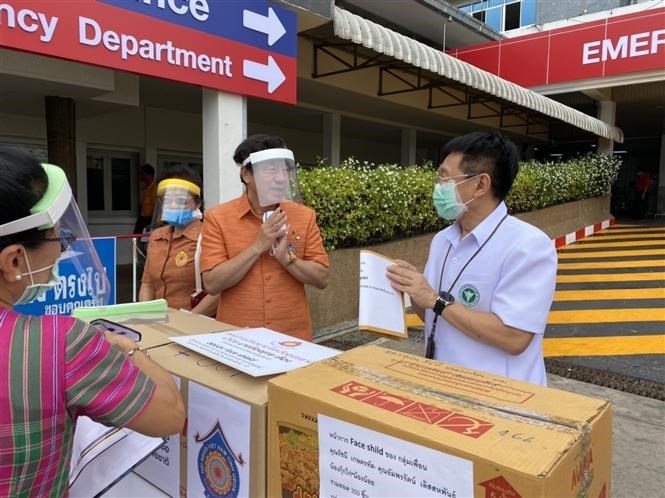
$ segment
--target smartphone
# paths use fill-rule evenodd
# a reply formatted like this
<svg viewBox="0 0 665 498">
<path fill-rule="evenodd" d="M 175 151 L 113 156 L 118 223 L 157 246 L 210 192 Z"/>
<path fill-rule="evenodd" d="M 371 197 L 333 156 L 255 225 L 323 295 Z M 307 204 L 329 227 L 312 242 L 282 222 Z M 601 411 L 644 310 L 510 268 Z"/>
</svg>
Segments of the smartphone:
<svg viewBox="0 0 665 498">
<path fill-rule="evenodd" d="M 266 211 L 263 215 L 262 220 L 264 223 L 268 220 L 273 213 L 273 211 Z M 283 224 L 281 228 L 282 233 L 283 232 L 282 236 L 288 232 L 288 226 L 287 224 Z"/>
<path fill-rule="evenodd" d="M 95 319 L 89 323 L 97 328 L 102 332 L 106 332 L 107 331 L 121 335 L 126 336 L 136 342 L 140 342 L 142 338 L 141 333 L 135 330 L 123 325 L 104 319 Z"/>
</svg>

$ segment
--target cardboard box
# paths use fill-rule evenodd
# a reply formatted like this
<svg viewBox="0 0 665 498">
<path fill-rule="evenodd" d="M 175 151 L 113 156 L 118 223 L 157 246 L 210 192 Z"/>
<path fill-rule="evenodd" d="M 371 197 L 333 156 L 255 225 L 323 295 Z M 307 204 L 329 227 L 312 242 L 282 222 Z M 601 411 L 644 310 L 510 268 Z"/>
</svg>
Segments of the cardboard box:
<svg viewBox="0 0 665 498">
<path fill-rule="evenodd" d="M 147 349 L 171 343 L 170 337 L 174 336 L 189 335 L 217 332 L 231 330 L 237 330 L 238 328 L 215 320 L 211 318 L 184 311 L 168 308 L 167 317 L 166 321 L 152 322 L 138 319 L 125 321 L 121 323 L 141 333 L 142 339 L 139 343 L 140 346 Z"/>
<path fill-rule="evenodd" d="M 171 342 L 157 344 L 165 337 L 185 334 L 198 334 L 238 329 L 229 325 L 170 309 L 168 322 L 135 326 L 153 345 L 149 352 L 151 358 L 172 373 L 181 389 L 187 410 L 187 426 L 180 438 L 171 437 L 165 447 L 155 453 L 144 463 L 135 472 L 174 498 L 183 497 L 198 498 L 204 496 L 266 497 L 266 454 L 267 382 L 270 377 L 254 378 Z"/>
<path fill-rule="evenodd" d="M 374 346 L 367 346 L 349 351 L 339 356 L 272 379 L 268 387 L 269 406 L 268 495 L 272 497 L 305 498 L 324 497 L 452 497 L 499 498 L 576 497 L 605 498 L 610 496 L 612 408 L 608 402 L 466 369 Z"/>
</svg>

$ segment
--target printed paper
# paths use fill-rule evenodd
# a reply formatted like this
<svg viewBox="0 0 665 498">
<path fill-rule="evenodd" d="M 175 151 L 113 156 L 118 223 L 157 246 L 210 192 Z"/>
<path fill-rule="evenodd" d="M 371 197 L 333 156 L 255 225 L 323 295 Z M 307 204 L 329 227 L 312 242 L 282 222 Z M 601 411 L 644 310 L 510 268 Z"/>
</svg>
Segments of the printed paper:
<svg viewBox="0 0 665 498">
<path fill-rule="evenodd" d="M 473 497 L 473 462 L 333 418 L 319 414 L 318 419 L 320 494 L 320 498 L 339 498 L 353 496 L 365 498 L 380 498 Z"/>
<path fill-rule="evenodd" d="M 318 345 L 264 328 L 254 328 L 235 331 L 196 335 L 171 337 L 173 341 L 205 356 L 255 377 L 263 376 L 286 372 L 337 355 L 339 351 Z"/>
</svg>

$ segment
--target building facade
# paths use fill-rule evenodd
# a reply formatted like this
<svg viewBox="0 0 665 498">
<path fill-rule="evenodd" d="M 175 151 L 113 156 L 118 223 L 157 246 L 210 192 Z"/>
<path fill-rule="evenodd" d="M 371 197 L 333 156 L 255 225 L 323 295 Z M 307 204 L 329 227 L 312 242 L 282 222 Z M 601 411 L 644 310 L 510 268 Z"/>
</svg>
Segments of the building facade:
<svg viewBox="0 0 665 498">
<path fill-rule="evenodd" d="M 338 164 L 349 156 L 368 161 L 410 164 L 438 160 L 440 147 L 453 136 L 477 129 L 502 129 L 528 152 L 563 135 L 586 140 L 621 140 L 621 131 L 611 123 L 492 76 L 447 54 L 443 50 L 503 39 L 502 35 L 447 3 L 433 0 L 382 2 L 360 0 L 303 2 L 223 2 L 170 0 L 142 0 L 136 3 L 114 0 L 50 3 L 5 0 L 0 6 L 0 144 L 24 148 L 41 159 L 63 164 L 76 190 L 79 203 L 93 235 L 130 234 L 139 210 L 139 167 L 148 162 L 159 171 L 170 163 L 185 163 L 203 173 L 205 201 L 209 206 L 238 195 L 242 190 L 232 151 L 247 134 L 271 133 L 283 136 L 301 164 Z M 257 30 L 256 19 L 270 19 L 270 11 L 292 21 L 293 53 L 273 45 Z M 283 82 L 260 81 L 260 75 L 234 81 L 247 72 L 249 55 L 282 64 Z M 239 13 L 230 33 L 215 33 L 219 25 L 210 23 L 222 6 L 233 4 Z M 196 46 L 228 51 L 229 59 L 172 47 L 192 39 L 201 40 Z M 209 78 L 216 59 L 220 74 L 232 88 L 223 92 Z M 119 262 L 129 262 L 129 246 L 119 248 Z M 258 5 L 263 6 L 253 16 L 245 12 Z"/>
</svg>

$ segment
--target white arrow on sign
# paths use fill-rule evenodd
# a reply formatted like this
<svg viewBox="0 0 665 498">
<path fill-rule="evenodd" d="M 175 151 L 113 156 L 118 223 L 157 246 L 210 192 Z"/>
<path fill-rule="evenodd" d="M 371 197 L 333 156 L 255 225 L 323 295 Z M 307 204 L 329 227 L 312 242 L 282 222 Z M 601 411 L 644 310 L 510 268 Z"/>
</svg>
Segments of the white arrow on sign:
<svg viewBox="0 0 665 498">
<path fill-rule="evenodd" d="M 263 64 L 252 61 L 246 60 L 243 61 L 243 74 L 245 77 L 261 81 L 268 83 L 268 93 L 271 94 L 287 79 L 272 56 L 268 56 L 268 64 Z"/>
<path fill-rule="evenodd" d="M 272 8 L 269 8 L 268 15 L 267 17 L 249 10 L 243 10 L 243 26 L 249 29 L 266 34 L 268 37 L 268 45 L 271 46 L 275 44 L 287 32 L 277 15 Z"/>
</svg>

